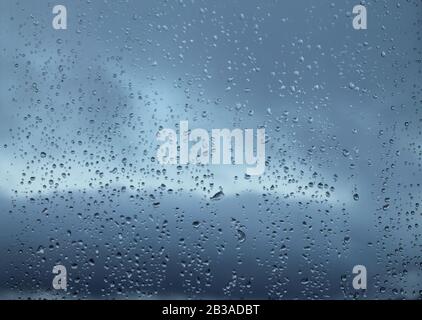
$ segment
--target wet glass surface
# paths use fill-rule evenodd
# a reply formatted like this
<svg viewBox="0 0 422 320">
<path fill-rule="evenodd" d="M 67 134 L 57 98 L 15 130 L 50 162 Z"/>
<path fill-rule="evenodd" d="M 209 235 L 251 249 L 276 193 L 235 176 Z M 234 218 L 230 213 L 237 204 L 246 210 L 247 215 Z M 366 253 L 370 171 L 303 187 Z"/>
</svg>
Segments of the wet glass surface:
<svg viewBox="0 0 422 320">
<path fill-rule="evenodd" d="M 352 23 L 356 1 L 74 1 L 63 3 L 67 9 L 67 29 L 53 29 L 52 1 L 6 1 L 0 4 L 0 298 L 128 298 L 309 299 L 422 298 L 421 186 L 422 176 L 421 42 L 422 6 L 421 1 L 364 1 L 368 13 L 367 30 L 355 30 Z M 162 165 L 157 159 L 157 133 L 164 128 L 178 129 L 180 121 L 189 121 L 189 129 L 201 128 L 209 132 L 216 128 L 265 129 L 265 172 L 257 176 L 245 174 L 245 164 L 194 164 Z M 67 269 L 67 291 L 52 288 L 53 266 L 62 265 Z M 367 268 L 367 290 L 353 288 L 353 267 L 360 264 Z"/>
</svg>

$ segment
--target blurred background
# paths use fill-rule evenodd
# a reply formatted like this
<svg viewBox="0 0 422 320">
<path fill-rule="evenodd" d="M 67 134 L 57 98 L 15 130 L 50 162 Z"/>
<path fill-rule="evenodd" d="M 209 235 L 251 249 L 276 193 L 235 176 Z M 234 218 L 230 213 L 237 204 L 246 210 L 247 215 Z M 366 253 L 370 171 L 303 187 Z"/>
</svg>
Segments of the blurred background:
<svg viewBox="0 0 422 320">
<path fill-rule="evenodd" d="M 188 0 L 140 1 L 5 1 L 0 6 L 0 299 L 252 299 L 418 299 L 422 297 L 421 179 L 422 133 L 421 46 L 422 4 L 419 0 L 375 1 L 276 1 L 231 0 L 227 1 Z M 156 134 L 163 127 L 174 128 L 182 120 L 188 120 L 191 128 L 266 128 L 266 172 L 261 176 L 245 176 L 245 166 L 161 166 L 155 158 L 158 145 Z M 68 291 L 52 289 L 53 265 L 64 264 L 68 272 Z M 353 6 L 363 3 L 368 11 L 368 30 L 353 30 Z M 67 30 L 54 30 L 52 8 L 58 4 L 67 6 Z M 354 290 L 352 268 L 363 264 L 368 270 L 367 290 Z"/>
</svg>

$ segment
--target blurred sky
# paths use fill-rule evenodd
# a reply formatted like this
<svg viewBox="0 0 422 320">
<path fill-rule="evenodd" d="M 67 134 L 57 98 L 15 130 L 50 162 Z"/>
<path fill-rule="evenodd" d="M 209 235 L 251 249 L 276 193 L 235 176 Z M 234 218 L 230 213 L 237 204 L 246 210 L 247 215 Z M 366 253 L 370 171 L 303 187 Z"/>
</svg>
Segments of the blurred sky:
<svg viewBox="0 0 422 320">
<path fill-rule="evenodd" d="M 53 1 L 6 1 L 0 2 L 0 210 L 0 293 L 3 297 L 62 296 L 50 288 L 52 266 L 60 262 L 70 267 L 71 288 L 64 298 L 91 297 L 291 298 L 420 298 L 422 286 L 421 229 L 421 29 L 422 7 L 419 1 L 365 1 L 368 11 L 368 29 L 357 31 L 352 28 L 352 8 L 358 1 L 62 1 L 68 12 L 68 30 L 55 30 L 51 27 Z M 157 132 L 163 127 L 175 128 L 180 120 L 188 120 L 191 128 L 266 128 L 266 172 L 260 177 L 245 177 L 245 166 L 162 166 L 155 160 Z M 368 291 L 358 293 L 351 287 L 352 268 L 359 263 L 368 267 Z M 225 195 L 216 202 L 210 198 L 221 190 Z"/>
</svg>

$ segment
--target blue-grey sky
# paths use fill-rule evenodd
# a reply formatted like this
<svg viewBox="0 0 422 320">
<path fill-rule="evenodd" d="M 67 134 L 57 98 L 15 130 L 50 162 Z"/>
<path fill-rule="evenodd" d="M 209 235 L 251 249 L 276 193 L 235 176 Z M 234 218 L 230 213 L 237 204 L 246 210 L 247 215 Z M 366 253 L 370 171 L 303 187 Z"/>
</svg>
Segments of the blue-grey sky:
<svg viewBox="0 0 422 320">
<path fill-rule="evenodd" d="M 422 289 L 421 224 L 421 3 L 417 1 L 364 1 L 368 14 L 368 30 L 354 30 L 352 8 L 360 1 L 60 1 L 6 1 L 0 2 L 0 255 L 0 297 L 105 298 L 117 297 L 262 298 L 284 299 L 335 298 L 420 298 Z M 175 128 L 181 120 L 188 120 L 191 128 L 266 128 L 266 171 L 261 177 L 245 177 L 245 166 L 161 166 L 155 158 L 158 145 L 156 134 L 162 127 Z M 69 268 L 69 290 L 64 294 L 51 289 L 52 267 L 60 262 Z M 361 264 L 368 268 L 368 289 L 363 292 L 352 289 L 353 266 Z M 54 30 L 52 9 L 55 4 L 67 6 L 67 30 Z M 221 190 L 224 195 L 218 201 L 210 199 Z"/>
</svg>

